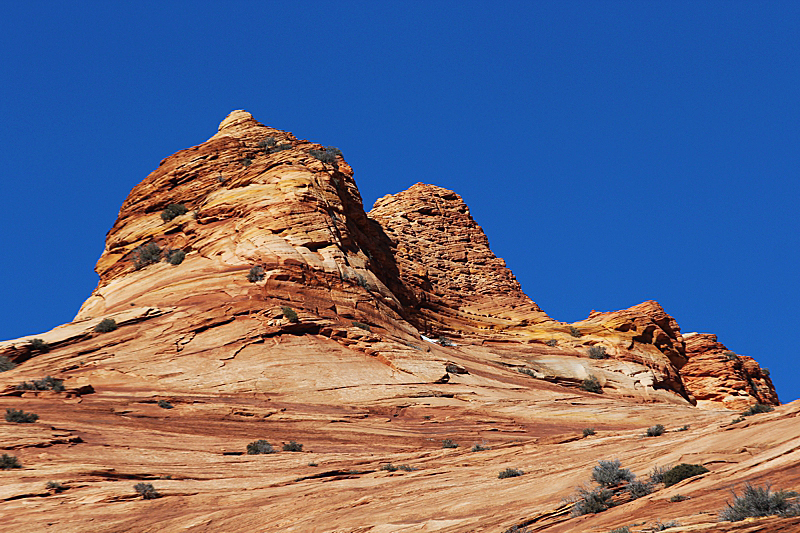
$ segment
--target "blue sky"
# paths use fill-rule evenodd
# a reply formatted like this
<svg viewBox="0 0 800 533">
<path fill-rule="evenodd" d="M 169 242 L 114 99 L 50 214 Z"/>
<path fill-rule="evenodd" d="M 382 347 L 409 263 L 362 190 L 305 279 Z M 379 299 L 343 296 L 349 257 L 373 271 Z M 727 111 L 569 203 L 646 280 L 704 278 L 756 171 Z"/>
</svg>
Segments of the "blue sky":
<svg viewBox="0 0 800 533">
<path fill-rule="evenodd" d="M 0 324 L 0 340 L 41 332 L 70 320 L 98 281 L 92 269 L 124 198 L 165 156 L 208 139 L 228 112 L 244 107 L 263 123 L 320 143 L 338 146 L 354 169 L 366 205 L 420 181 L 451 188 L 463 196 L 498 256 L 505 258 L 527 292 L 551 317 L 569 322 L 583 318 L 592 310 L 616 310 L 655 298 L 677 319 L 683 331 L 713 332 L 733 351 L 752 356 L 771 369 L 782 402 L 800 398 L 794 318 L 800 301 L 798 212 L 800 157 L 800 3 L 794 2 L 288 2 L 174 2 L 4 3 L 0 10 L 0 106 L 4 123 L 0 134 L 5 188 L 0 211 L 4 316 Z"/>
</svg>

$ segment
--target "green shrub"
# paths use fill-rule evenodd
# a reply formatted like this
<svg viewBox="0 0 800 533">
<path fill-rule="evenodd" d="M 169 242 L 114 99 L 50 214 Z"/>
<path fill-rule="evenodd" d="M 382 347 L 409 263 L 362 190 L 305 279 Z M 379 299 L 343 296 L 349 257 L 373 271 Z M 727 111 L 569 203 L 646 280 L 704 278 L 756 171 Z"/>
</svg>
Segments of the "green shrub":
<svg viewBox="0 0 800 533">
<path fill-rule="evenodd" d="M 248 455 L 265 454 L 270 454 L 275 453 L 275 450 L 271 444 L 267 441 L 262 439 L 252 442 L 247 445 L 246 451 Z"/>
<path fill-rule="evenodd" d="M 454 441 L 450 439 L 444 439 L 442 442 L 442 448 L 457 448 L 459 445 Z"/>
<path fill-rule="evenodd" d="M 161 217 L 164 222 L 168 222 L 179 216 L 184 214 L 188 212 L 188 209 L 182 204 L 169 204 L 161 213 Z"/>
<path fill-rule="evenodd" d="M 21 468 L 22 466 L 19 462 L 16 456 L 12 456 L 4 453 L 0 458 L 0 470 L 6 470 L 18 468 Z"/>
<path fill-rule="evenodd" d="M 270 151 L 273 153 L 275 153 L 293 148 L 293 144 L 282 144 L 272 148 Z"/>
<path fill-rule="evenodd" d="M 675 503 L 687 500 L 689 499 L 689 497 L 681 494 L 675 494 L 677 495 L 673 495 L 670 499 L 670 502 Z"/>
<path fill-rule="evenodd" d="M 681 432 L 686 431 L 690 429 L 690 425 L 688 424 L 687 424 L 676 430 L 677 431 Z"/>
<path fill-rule="evenodd" d="M 572 507 L 571 514 L 573 517 L 582 515 L 598 513 L 606 510 L 614 505 L 612 498 L 613 494 L 610 490 L 601 487 L 593 490 L 589 490 L 581 486 L 578 490 L 577 496 L 573 498 L 574 502 Z"/>
<path fill-rule="evenodd" d="M 57 493 L 61 492 L 66 489 L 65 488 L 61 483 L 52 481 L 48 481 L 45 486 L 47 490 L 52 490 Z"/>
<path fill-rule="evenodd" d="M 398 467 L 390 463 L 381 466 L 380 469 L 382 471 L 394 472 L 398 470 Z"/>
<path fill-rule="evenodd" d="M 645 482 L 637 480 L 633 480 L 626 484 L 625 489 L 629 494 L 632 499 L 637 499 L 652 493 L 655 487 L 649 482 Z"/>
<path fill-rule="evenodd" d="M 184 251 L 179 249 L 170 249 L 165 252 L 165 260 L 170 264 L 174 266 L 180 265 L 184 260 L 186 255 Z"/>
<path fill-rule="evenodd" d="M 579 329 L 573 326 L 570 326 L 569 329 L 571 336 L 578 338 L 582 337 L 582 334 Z"/>
<path fill-rule="evenodd" d="M 550 347 L 554 347 L 557 346 L 558 342 L 556 339 L 551 339 L 547 341 L 546 342 L 545 344 Z"/>
<path fill-rule="evenodd" d="M 297 314 L 292 308 L 284 305 L 281 309 L 283 314 L 287 319 L 290 323 L 296 323 L 300 321 Z"/>
<path fill-rule="evenodd" d="M 610 533 L 631 533 L 631 532 L 628 526 L 622 526 L 624 527 L 616 528 L 610 531 Z"/>
<path fill-rule="evenodd" d="M 171 409 L 175 407 L 168 401 L 163 399 L 162 399 L 157 402 L 158 407 L 165 409 Z"/>
<path fill-rule="evenodd" d="M 649 477 L 651 483 L 657 484 L 664 483 L 664 475 L 673 467 L 670 465 L 661 467 L 656 465 L 652 470 Z"/>
<path fill-rule="evenodd" d="M 685 479 L 709 472 L 709 470 L 702 465 L 694 464 L 688 464 L 682 463 L 672 468 L 663 475 L 663 481 L 666 487 L 671 486 Z"/>
<path fill-rule="evenodd" d="M 240 161 L 240 162 L 243 166 L 248 167 L 252 164 L 253 160 L 249 158 L 245 158 Z"/>
<path fill-rule="evenodd" d="M 742 416 L 740 416 L 732 420 L 731 424 L 736 424 L 736 423 L 744 421 L 746 419 Z"/>
<path fill-rule="evenodd" d="M 772 406 L 760 403 L 756 403 L 756 404 L 752 406 L 743 412 L 742 411 L 742 416 L 749 416 L 762 413 L 770 412 L 774 410 Z"/>
<path fill-rule="evenodd" d="M 409 472 L 417 470 L 417 468 L 407 465 L 400 465 L 399 464 L 398 469 L 404 471 Z"/>
<path fill-rule="evenodd" d="M 94 331 L 101 333 L 107 333 L 116 330 L 118 326 L 113 318 L 105 318 L 95 326 Z"/>
<path fill-rule="evenodd" d="M 160 495 L 153 486 L 152 484 L 140 482 L 133 487 L 136 492 L 141 495 L 143 499 L 155 499 L 160 497 Z"/>
<path fill-rule="evenodd" d="M 504 479 L 506 478 L 522 476 L 525 473 L 521 470 L 512 468 L 506 468 L 498 474 L 498 479 Z"/>
<path fill-rule="evenodd" d="M 596 433 L 597 432 L 593 429 L 595 428 L 584 428 L 583 431 L 583 437 L 587 437 L 591 435 L 595 435 Z"/>
<path fill-rule="evenodd" d="M 681 525 L 678 521 L 671 521 L 664 523 L 657 521 L 654 527 L 653 531 L 659 532 L 673 527 L 677 527 Z"/>
<path fill-rule="evenodd" d="M 769 484 L 762 487 L 753 486 L 747 483 L 741 496 L 733 492 L 733 502 L 728 502 L 726 508 L 719 512 L 720 521 L 740 521 L 750 517 L 760 517 L 777 515 L 788 516 L 800 516 L 800 502 L 796 501 L 799 493 L 781 490 L 773 492 Z"/>
<path fill-rule="evenodd" d="M 485 451 L 490 449 L 491 448 L 482 444 L 477 443 L 471 448 L 471 452 L 474 452 Z"/>
<path fill-rule="evenodd" d="M 646 430 L 646 437 L 655 437 L 660 436 L 665 432 L 665 427 L 661 424 L 657 424 L 651 427 Z"/>
<path fill-rule="evenodd" d="M 269 153 L 271 148 L 276 145 L 277 141 L 274 137 L 269 137 L 269 136 L 258 142 L 257 146 L 265 151 L 265 153 Z"/>
<path fill-rule="evenodd" d="M 635 476 L 629 469 L 621 468 L 621 464 L 619 460 L 600 460 L 597 466 L 594 467 L 592 473 L 592 479 L 599 484 L 606 487 L 611 487 L 623 482 L 630 482 L 634 480 Z"/>
<path fill-rule="evenodd" d="M 731 351 L 725 351 L 723 355 L 730 361 L 737 361 L 739 358 L 737 354 L 735 352 Z"/>
<path fill-rule="evenodd" d="M 765 367 L 762 367 L 761 370 L 762 375 L 765 377 L 770 377 L 770 372 L 769 368 Z"/>
<path fill-rule="evenodd" d="M 4 356 L 0 356 L 0 372 L 2 372 L 7 371 L 12 369 L 16 366 L 8 357 Z"/>
<path fill-rule="evenodd" d="M 6 408 L 5 421 L 16 423 L 32 423 L 36 421 L 39 417 L 36 413 L 27 413 L 22 410 L 18 410 L 10 408 Z"/>
<path fill-rule="evenodd" d="M 337 156 L 341 156 L 341 152 L 338 148 L 332 146 L 328 146 L 321 150 L 311 149 L 308 154 L 325 163 L 331 164 L 335 164 Z"/>
<path fill-rule="evenodd" d="M 157 263 L 160 261 L 162 252 L 160 247 L 154 242 L 150 242 L 150 243 L 139 246 L 133 250 L 133 261 L 135 270 L 139 270 L 149 265 Z"/>
<path fill-rule="evenodd" d="M 607 358 L 606 349 L 602 346 L 596 345 L 589 348 L 589 357 L 592 359 L 603 359 Z"/>
<path fill-rule="evenodd" d="M 359 328 L 363 329 L 371 333 L 371 329 L 369 325 L 358 321 L 352 321 L 352 325 Z"/>
<path fill-rule="evenodd" d="M 265 272 L 263 267 L 259 266 L 254 266 L 250 268 L 247 276 L 247 280 L 252 283 L 254 283 L 263 280 L 265 276 Z"/>
<path fill-rule="evenodd" d="M 521 373 L 525 374 L 531 377 L 536 377 L 536 376 L 535 372 L 531 369 L 526 367 L 518 367 L 517 370 L 520 374 Z"/>
<path fill-rule="evenodd" d="M 292 440 L 288 443 L 283 445 L 283 451 L 294 452 L 302 452 L 303 445 L 296 442 Z"/>
<path fill-rule="evenodd" d="M 50 376 L 46 376 L 45 378 L 28 382 L 23 382 L 15 386 L 16 390 L 28 390 L 37 391 L 52 390 L 56 392 L 64 391 L 63 380 L 54 378 Z"/>
<path fill-rule="evenodd" d="M 35 338 L 30 341 L 30 346 L 33 351 L 37 351 L 41 353 L 46 353 L 50 351 L 50 347 L 46 342 L 39 338 Z"/>
<path fill-rule="evenodd" d="M 584 391 L 595 393 L 602 393 L 602 387 L 600 384 L 598 379 L 595 376 L 591 375 L 584 379 L 580 387 Z"/>
</svg>

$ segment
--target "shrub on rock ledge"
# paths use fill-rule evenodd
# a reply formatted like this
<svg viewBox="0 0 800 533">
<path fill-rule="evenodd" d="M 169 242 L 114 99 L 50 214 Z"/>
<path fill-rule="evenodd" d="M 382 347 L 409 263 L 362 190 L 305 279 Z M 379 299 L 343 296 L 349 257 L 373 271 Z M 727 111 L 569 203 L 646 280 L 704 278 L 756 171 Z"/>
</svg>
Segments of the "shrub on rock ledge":
<svg viewBox="0 0 800 533">
<path fill-rule="evenodd" d="M 6 470 L 18 468 L 21 468 L 22 466 L 19 462 L 16 456 L 12 456 L 7 454 L 3 454 L 0 457 L 0 470 Z"/>
<path fill-rule="evenodd" d="M 663 480 L 666 488 L 686 479 L 709 472 L 709 470 L 702 465 L 694 464 L 688 464 L 682 463 L 672 468 L 663 475 Z"/>
<path fill-rule="evenodd" d="M 11 408 L 6 408 L 5 421 L 16 423 L 32 423 L 38 420 L 39 416 L 34 413 L 27 413 L 22 410 L 18 410 Z"/>
<path fill-rule="evenodd" d="M 285 306 L 282 308 L 282 312 L 289 322 L 294 323 L 300 322 L 297 314 L 291 307 Z"/>
<path fill-rule="evenodd" d="M 269 442 L 263 439 L 262 439 L 252 442 L 247 445 L 247 455 L 266 454 L 270 454 L 275 453 L 275 450 Z"/>
<path fill-rule="evenodd" d="M 630 482 L 634 480 L 635 476 L 629 469 L 621 468 L 620 460 L 600 460 L 597 466 L 594 467 L 592 473 L 592 479 L 599 484 L 606 487 L 611 487 L 623 482 Z"/>
<path fill-rule="evenodd" d="M 727 507 L 718 514 L 721 521 L 740 521 L 750 517 L 761 517 L 777 515 L 786 516 L 800 516 L 800 504 L 797 492 L 780 490 L 773 492 L 769 484 L 762 487 L 753 486 L 747 483 L 741 496 L 733 492 L 734 500 L 727 503 Z"/>
<path fill-rule="evenodd" d="M 153 485 L 149 483 L 145 483 L 141 482 L 134 485 L 134 490 L 145 499 L 155 499 L 160 497 L 160 495 L 153 486 Z"/>
<path fill-rule="evenodd" d="M 294 452 L 302 452 L 303 445 L 292 440 L 292 441 L 283 445 L 283 451 Z"/>
<path fill-rule="evenodd" d="M 595 376 L 591 375 L 584 379 L 580 387 L 584 391 L 595 393 L 602 393 L 602 387 L 600 384 L 598 379 Z"/>
<path fill-rule="evenodd" d="M 93 331 L 101 333 L 107 333 L 116 330 L 118 326 L 113 318 L 106 318 L 96 325 Z"/>
<path fill-rule="evenodd" d="M 161 213 L 161 217 L 164 222 L 168 222 L 179 216 L 184 214 L 188 212 L 188 209 L 182 204 L 169 204 Z"/>
<path fill-rule="evenodd" d="M 0 372 L 4 372 L 12 369 L 16 366 L 8 357 L 4 356 L 0 356 Z"/>
</svg>

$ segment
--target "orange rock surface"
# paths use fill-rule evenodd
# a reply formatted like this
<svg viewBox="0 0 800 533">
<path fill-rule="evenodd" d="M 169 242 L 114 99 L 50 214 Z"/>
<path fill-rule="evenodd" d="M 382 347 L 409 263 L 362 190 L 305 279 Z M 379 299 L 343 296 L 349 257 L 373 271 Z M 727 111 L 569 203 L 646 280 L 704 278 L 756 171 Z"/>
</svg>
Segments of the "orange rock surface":
<svg viewBox="0 0 800 533">
<path fill-rule="evenodd" d="M 639 533 L 672 519 L 683 524 L 674 531 L 735 532 L 799 532 L 800 518 L 773 517 L 734 523 L 717 521 L 733 486 L 770 482 L 777 488 L 800 490 L 800 402 L 780 406 L 769 376 L 750 357 L 730 357 L 712 334 L 682 334 L 676 320 L 651 301 L 621 311 L 598 313 L 572 325 L 552 320 L 526 295 L 456 193 L 423 183 L 380 199 L 366 214 L 351 169 L 340 155 L 318 158 L 323 147 L 261 124 L 244 111 L 234 111 L 209 141 L 166 158 L 125 200 L 96 268 L 101 280 L 74 320 L 50 331 L 0 343 L 0 354 L 18 364 L 0 375 L 1 406 L 39 414 L 35 423 L 0 422 L 0 452 L 16 456 L 23 468 L 0 471 L 0 532 L 33 527 L 65 533 L 90 531 L 178 531 L 367 533 L 548 531 L 604 533 L 624 525 Z M 632 501 L 618 490 L 617 505 L 600 514 L 572 517 L 566 501 L 601 459 L 618 459 L 643 480 L 655 465 L 701 463 L 711 471 Z M 150 243 L 186 254 L 177 266 L 161 260 L 135 268 L 141 247 Z M 64 380 L 64 392 L 20 390 L 15 385 L 50 375 Z M 740 410 L 757 402 L 778 406 L 774 411 L 734 421 Z M 247 444 L 267 439 L 277 453 L 247 456 Z M 137 482 L 151 483 L 162 497 L 145 501 L 132 488 Z M 160 214 L 170 204 L 184 204 L 187 212 L 165 221 Z M 114 318 L 118 329 L 101 334 L 94 329 L 104 318 Z M 603 392 L 582 391 L 583 381 L 594 375 Z M 659 438 L 642 436 L 655 423 L 667 428 Z M 498 479 L 505 468 L 520 468 L 522 476 Z M 291 440 L 303 445 L 301 453 L 281 450 Z M 45 350 L 30 343 L 35 337 L 47 343 Z M 459 446 L 442 448 L 445 438 Z M 677 493 L 690 499 L 670 502 Z"/>
</svg>

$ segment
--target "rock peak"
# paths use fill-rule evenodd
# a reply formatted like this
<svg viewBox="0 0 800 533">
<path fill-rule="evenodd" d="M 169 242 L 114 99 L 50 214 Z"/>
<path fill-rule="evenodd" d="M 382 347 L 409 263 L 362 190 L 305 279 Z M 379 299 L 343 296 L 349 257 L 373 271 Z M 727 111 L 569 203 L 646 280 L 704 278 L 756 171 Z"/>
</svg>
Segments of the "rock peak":
<svg viewBox="0 0 800 533">
<path fill-rule="evenodd" d="M 218 131 L 221 132 L 224 130 L 248 123 L 257 123 L 253 117 L 252 114 L 244 110 L 234 110 L 226 116 L 226 118 L 219 124 Z"/>
</svg>

